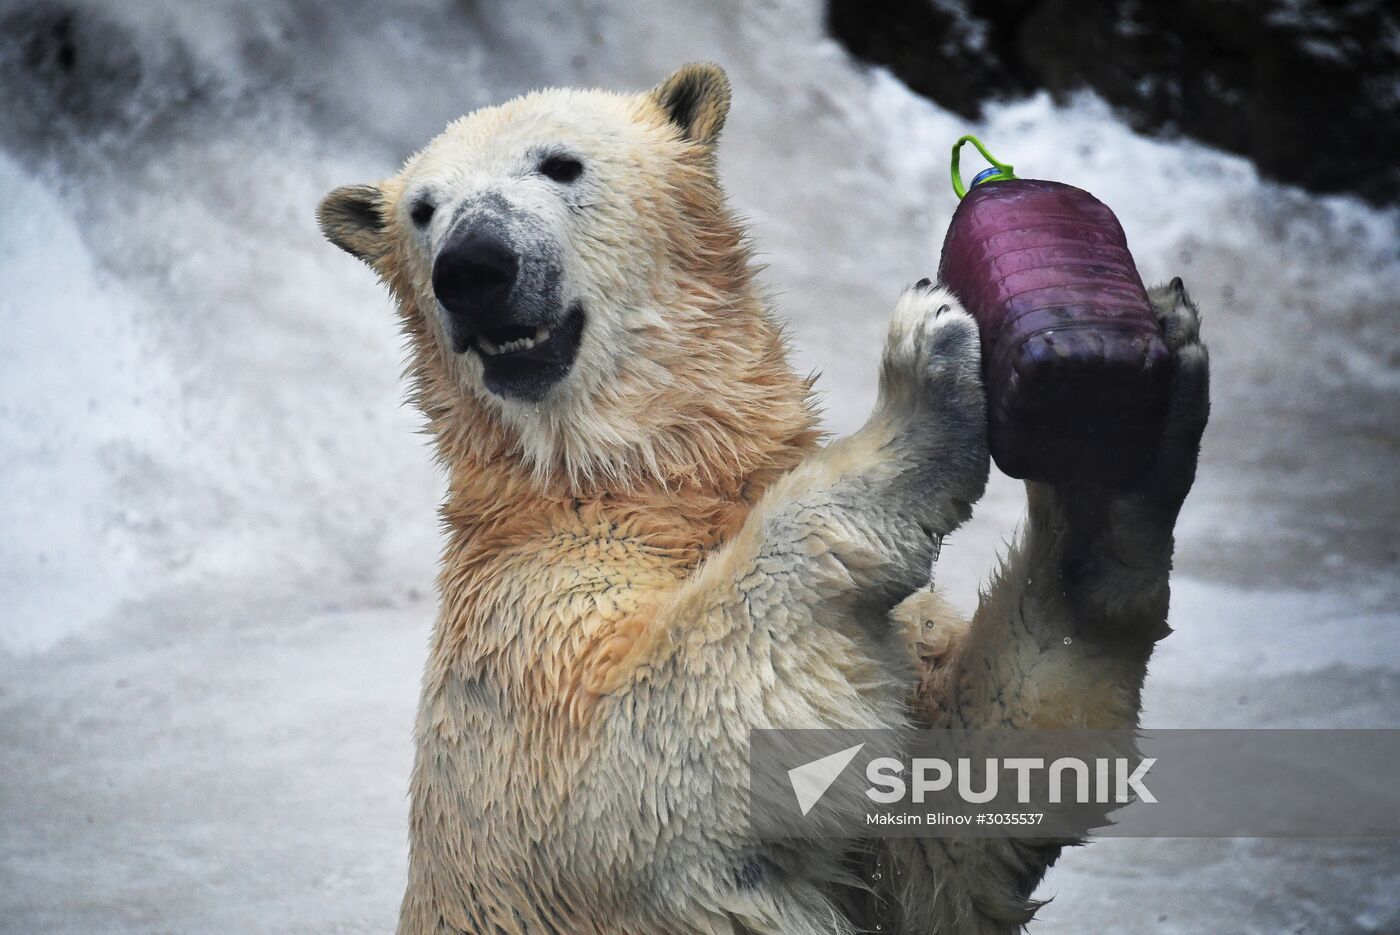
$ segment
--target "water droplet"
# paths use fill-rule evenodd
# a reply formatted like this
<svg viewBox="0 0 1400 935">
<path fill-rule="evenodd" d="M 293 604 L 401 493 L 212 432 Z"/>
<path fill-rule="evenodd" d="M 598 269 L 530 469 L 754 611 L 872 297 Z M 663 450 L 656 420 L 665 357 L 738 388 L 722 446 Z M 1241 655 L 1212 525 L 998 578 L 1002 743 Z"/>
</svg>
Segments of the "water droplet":
<svg viewBox="0 0 1400 935">
<path fill-rule="evenodd" d="M 1063 640 L 1064 645 L 1070 645 L 1072 642 L 1072 638 L 1067 636 Z"/>
</svg>

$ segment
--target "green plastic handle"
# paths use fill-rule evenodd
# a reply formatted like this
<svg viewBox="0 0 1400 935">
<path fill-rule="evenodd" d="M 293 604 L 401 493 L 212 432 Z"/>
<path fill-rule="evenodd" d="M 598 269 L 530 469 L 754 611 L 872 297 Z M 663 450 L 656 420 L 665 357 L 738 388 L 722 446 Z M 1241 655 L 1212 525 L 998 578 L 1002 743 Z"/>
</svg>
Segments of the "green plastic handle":
<svg viewBox="0 0 1400 935">
<path fill-rule="evenodd" d="M 962 181 L 959 165 L 961 146 L 970 141 L 986 160 L 998 171 L 994 174 L 978 179 L 974 179 L 974 183 L 1016 179 L 1013 166 L 997 160 L 975 136 L 968 134 L 961 137 L 952 145 L 951 178 L 953 189 L 960 200 L 966 195 L 967 190 Z"/>
</svg>

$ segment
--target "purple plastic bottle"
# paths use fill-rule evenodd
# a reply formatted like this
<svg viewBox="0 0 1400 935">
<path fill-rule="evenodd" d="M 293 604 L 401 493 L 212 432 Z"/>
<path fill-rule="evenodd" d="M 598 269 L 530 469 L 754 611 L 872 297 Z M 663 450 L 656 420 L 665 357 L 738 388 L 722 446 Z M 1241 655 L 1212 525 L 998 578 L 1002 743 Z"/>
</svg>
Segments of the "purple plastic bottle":
<svg viewBox="0 0 1400 935">
<path fill-rule="evenodd" d="M 939 276 L 979 323 L 989 408 L 989 448 L 999 468 L 1013 477 L 1052 482 L 1075 480 L 1110 481 L 1130 477 L 1150 465 L 1169 394 L 1172 360 L 1117 218 L 1089 192 L 1057 182 L 1014 178 L 1011 167 L 997 162 L 973 139 L 996 168 L 979 174 L 954 213 L 943 247 Z M 956 155 L 965 137 L 954 146 L 954 188 L 962 195 Z"/>
</svg>

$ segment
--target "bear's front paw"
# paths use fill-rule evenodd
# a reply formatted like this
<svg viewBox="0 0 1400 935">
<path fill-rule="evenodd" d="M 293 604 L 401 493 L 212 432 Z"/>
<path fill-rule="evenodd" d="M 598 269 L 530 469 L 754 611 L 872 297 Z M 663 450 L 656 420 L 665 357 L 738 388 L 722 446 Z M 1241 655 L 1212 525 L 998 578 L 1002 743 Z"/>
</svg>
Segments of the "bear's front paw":
<svg viewBox="0 0 1400 935">
<path fill-rule="evenodd" d="M 1200 315 L 1179 278 L 1148 293 L 1167 344 L 1175 359 L 1170 399 L 1152 466 L 1138 476 L 1119 484 L 1064 483 L 1048 488 L 1058 508 L 1049 514 L 1064 517 L 1062 577 L 1066 595 L 1075 603 L 1082 628 L 1093 622 L 1122 630 L 1133 625 L 1153 639 L 1160 638 L 1167 605 L 1167 581 L 1172 559 L 1174 525 L 1195 477 L 1202 436 L 1209 417 L 1209 355 L 1200 337 Z M 1033 485 L 1033 495 L 1044 496 L 1039 485 Z"/>
<path fill-rule="evenodd" d="M 1164 521 L 1171 525 L 1194 481 L 1202 437 L 1209 417 L 1209 354 L 1201 339 L 1200 314 L 1179 277 L 1169 283 L 1152 289 L 1149 296 L 1166 341 L 1175 358 L 1171 396 L 1154 466 L 1132 485 L 1156 504 Z"/>
<path fill-rule="evenodd" d="M 1200 315 L 1180 279 L 1149 290 L 1149 298 L 1174 361 L 1171 392 L 1153 464 L 1141 474 L 1112 485 L 1073 483 L 1058 485 L 1059 495 L 1068 503 L 1090 503 L 1070 517 L 1072 521 L 1088 526 L 1091 518 L 1111 514 L 1125 526 L 1137 526 L 1136 535 L 1147 539 L 1152 532 L 1160 539 L 1169 537 L 1178 512 L 1194 481 L 1202 436 L 1209 417 L 1209 354 L 1201 339 Z M 1091 504 L 1101 501 L 1113 502 L 1116 508 L 1106 511 Z"/>
<path fill-rule="evenodd" d="M 896 306 L 885 347 L 881 383 L 882 394 L 893 404 L 919 405 L 931 403 L 938 407 L 971 410 L 975 414 L 985 408 L 980 359 L 980 342 L 976 323 L 949 291 L 924 279 L 904 291 Z"/>
<path fill-rule="evenodd" d="M 988 470 L 985 391 L 981 371 L 981 349 L 977 325 L 950 291 L 925 279 L 904 292 L 896 306 L 885 349 L 882 369 L 880 406 L 885 416 L 898 425 L 901 438 L 913 449 L 908 454 L 937 468 L 940 490 L 958 499 L 975 499 L 984 487 Z"/>
</svg>

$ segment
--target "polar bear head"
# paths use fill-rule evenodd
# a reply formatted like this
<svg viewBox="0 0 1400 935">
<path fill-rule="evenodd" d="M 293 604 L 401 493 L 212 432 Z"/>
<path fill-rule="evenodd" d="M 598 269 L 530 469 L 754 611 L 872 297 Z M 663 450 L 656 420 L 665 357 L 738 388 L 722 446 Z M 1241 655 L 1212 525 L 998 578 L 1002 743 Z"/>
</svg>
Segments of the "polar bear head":
<svg viewBox="0 0 1400 935">
<path fill-rule="evenodd" d="M 627 480 L 650 474 L 665 482 L 706 470 L 743 472 L 761 461 L 765 440 L 744 435 L 810 437 L 809 385 L 790 373 L 780 332 L 756 295 L 746 235 L 727 207 L 715 171 L 715 147 L 729 108 L 730 86 L 721 68 L 703 64 L 685 66 L 647 94 L 548 89 L 470 114 L 453 123 L 384 183 L 338 187 L 322 201 L 317 215 L 327 239 L 373 266 L 395 294 L 412 344 L 419 401 L 441 438 L 449 431 L 469 446 L 482 438 L 520 457 L 536 477 Z"/>
</svg>

